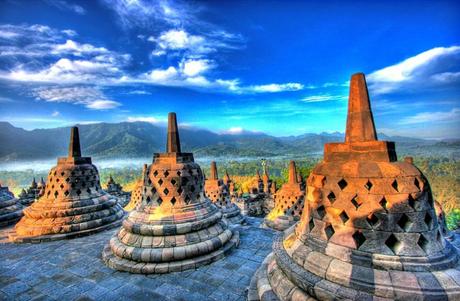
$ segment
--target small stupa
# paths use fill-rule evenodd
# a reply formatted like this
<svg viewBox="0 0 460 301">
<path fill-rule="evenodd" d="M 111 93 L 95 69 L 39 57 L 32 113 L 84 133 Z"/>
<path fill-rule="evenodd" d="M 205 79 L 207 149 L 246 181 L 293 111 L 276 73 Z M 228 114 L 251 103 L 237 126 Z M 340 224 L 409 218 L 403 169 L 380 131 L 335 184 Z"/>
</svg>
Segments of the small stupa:
<svg viewBox="0 0 460 301">
<path fill-rule="evenodd" d="M 280 190 L 277 191 L 275 195 L 275 206 L 265 218 L 264 224 L 269 227 L 281 231 L 285 230 L 296 223 L 300 218 L 304 205 L 305 193 L 302 189 L 301 184 L 298 180 L 295 163 L 294 161 L 290 161 L 289 167 L 288 182 L 283 185 Z"/>
<path fill-rule="evenodd" d="M 56 166 L 51 169 L 48 176 L 45 193 L 30 206 L 24 209 L 24 217 L 15 225 L 15 230 L 10 236 L 10 240 L 14 242 L 37 242 L 64 239 L 91 234 L 120 225 L 124 212 L 116 198 L 104 192 L 101 187 L 97 168 L 93 165 L 90 157 L 82 157 L 81 154 L 78 127 L 72 127 L 71 132 L 68 157 L 59 158 Z"/>
<path fill-rule="evenodd" d="M 23 215 L 23 206 L 19 203 L 18 199 L 15 198 L 13 193 L 9 191 L 8 187 L 0 185 L 0 228 L 16 223 Z"/>
<path fill-rule="evenodd" d="M 245 220 L 241 213 L 240 209 L 235 203 L 231 202 L 231 198 L 227 187 L 222 180 L 218 178 L 217 166 L 215 161 L 211 161 L 210 176 L 205 182 L 205 192 L 207 197 L 216 205 L 221 209 L 225 218 L 232 224 L 239 224 L 244 222 Z"/>
<path fill-rule="evenodd" d="M 239 233 L 228 228 L 228 223 L 223 217 L 221 210 L 210 201 L 204 194 L 204 175 L 199 165 L 194 162 L 193 153 L 182 153 L 175 112 L 168 115 L 167 145 L 165 153 L 156 153 L 153 157 L 153 163 L 144 169 L 145 178 L 143 179 L 140 202 L 124 221 L 120 230 L 113 236 L 103 252 L 102 256 L 105 263 L 110 267 L 121 271 L 146 274 L 176 272 L 194 268 L 220 259 L 239 243 Z"/>
<path fill-rule="evenodd" d="M 45 191 L 45 184 L 43 179 L 42 177 L 38 185 L 34 177 L 31 184 L 27 189 L 22 189 L 21 193 L 17 196 L 19 200 L 22 205 L 27 206 L 31 205 L 34 201 L 43 195 Z"/>
<path fill-rule="evenodd" d="M 325 145 L 324 160 L 315 167 L 307 181 L 307 199 L 301 219 L 293 231 L 277 237 L 273 244 L 273 251 L 265 260 L 253 278 L 248 300 L 448 300 L 460 300 L 460 265 L 457 250 L 443 237 L 438 222 L 429 183 L 420 171 L 411 163 L 397 161 L 394 142 L 378 141 L 369 100 L 364 74 L 358 73 L 351 77 L 346 135 L 344 143 L 329 143 Z"/>
<path fill-rule="evenodd" d="M 124 207 L 129 203 L 131 194 L 128 192 L 123 191 L 123 187 L 119 183 L 115 182 L 112 176 L 113 175 L 109 175 L 109 180 L 108 180 L 106 185 L 107 187 L 106 192 L 114 196 L 118 199 L 121 206 Z"/>
</svg>

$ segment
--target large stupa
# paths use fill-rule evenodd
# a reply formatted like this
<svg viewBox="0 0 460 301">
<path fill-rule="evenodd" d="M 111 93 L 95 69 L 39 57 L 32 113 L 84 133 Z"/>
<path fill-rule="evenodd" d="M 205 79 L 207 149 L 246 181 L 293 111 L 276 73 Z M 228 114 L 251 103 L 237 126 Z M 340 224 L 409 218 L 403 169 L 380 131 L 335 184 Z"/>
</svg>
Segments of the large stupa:
<svg viewBox="0 0 460 301">
<path fill-rule="evenodd" d="M 279 231 L 285 230 L 296 223 L 301 217 L 303 208 L 304 208 L 305 192 L 302 188 L 301 182 L 298 182 L 298 175 L 296 171 L 295 161 L 290 161 L 288 176 L 288 182 L 283 185 L 276 193 L 274 197 L 275 202 L 275 206 L 264 219 L 264 225 Z"/>
<path fill-rule="evenodd" d="M 13 193 L 9 191 L 8 187 L 2 186 L 0 183 L 0 228 L 16 223 L 23 215 L 23 207 L 18 200 L 15 198 Z"/>
<path fill-rule="evenodd" d="M 154 155 L 152 164 L 144 168 L 144 177 L 138 203 L 135 208 L 123 222 L 123 226 L 111 239 L 103 251 L 103 260 L 110 267 L 121 271 L 146 274 L 176 272 L 194 268 L 218 260 L 239 243 L 239 232 L 228 229 L 228 222 L 222 218 L 222 211 L 210 201 L 204 194 L 204 175 L 199 165 L 194 162 L 193 153 L 182 153 L 181 149 L 175 112 L 168 115 L 168 128 L 166 153 L 158 153 Z M 133 195 L 137 200 L 138 196 Z"/>
<path fill-rule="evenodd" d="M 231 201 L 231 197 L 229 192 L 229 188 L 225 185 L 223 180 L 218 178 L 218 174 L 217 169 L 216 162 L 212 161 L 210 171 L 210 176 L 205 182 L 205 192 L 207 197 L 216 205 L 221 209 L 224 216 L 231 224 L 239 224 L 244 222 L 245 220 L 241 213 L 240 208 L 236 204 Z"/>
<path fill-rule="evenodd" d="M 93 165 L 90 157 L 82 157 L 81 154 L 78 127 L 72 127 L 71 132 L 68 157 L 59 158 L 56 166 L 49 171 L 44 194 L 29 207 L 24 210 L 24 217 L 16 224 L 14 232 L 9 236 L 13 242 L 37 242 L 64 239 L 91 234 L 120 225 L 124 212 L 116 198 L 104 192 L 101 187 L 97 168 Z"/>
<path fill-rule="evenodd" d="M 273 245 L 273 251 L 266 259 L 252 279 L 249 300 L 447 300 L 460 300 L 460 275 L 459 256 L 456 249 L 443 237 L 438 222 L 429 183 L 422 173 L 412 163 L 397 161 L 394 142 L 378 141 L 375 128 L 364 75 L 360 73 L 351 77 L 346 135 L 344 143 L 329 143 L 325 145 L 324 158 L 313 170 L 307 181 L 307 201 L 300 221 L 294 230 L 276 238 Z"/>
</svg>

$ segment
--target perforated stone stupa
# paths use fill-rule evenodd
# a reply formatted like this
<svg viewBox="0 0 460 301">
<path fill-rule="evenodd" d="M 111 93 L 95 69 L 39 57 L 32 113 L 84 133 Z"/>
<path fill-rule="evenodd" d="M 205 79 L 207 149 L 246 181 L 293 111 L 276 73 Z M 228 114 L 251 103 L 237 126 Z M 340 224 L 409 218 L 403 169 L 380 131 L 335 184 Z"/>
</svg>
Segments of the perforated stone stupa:
<svg viewBox="0 0 460 301">
<path fill-rule="evenodd" d="M 42 177 L 39 183 L 36 182 L 35 178 L 33 178 L 31 185 L 26 189 L 22 189 L 21 193 L 17 196 L 21 204 L 25 206 L 28 206 L 34 202 L 35 200 L 43 195 L 45 191 L 45 184 L 43 179 Z"/>
<path fill-rule="evenodd" d="M 107 183 L 107 187 L 106 192 L 114 196 L 118 199 L 121 206 L 123 207 L 127 205 L 129 203 L 131 194 L 128 192 L 123 191 L 123 187 L 118 183 L 115 182 L 111 174 Z"/>
<path fill-rule="evenodd" d="M 298 175 L 296 171 L 295 161 L 290 161 L 289 170 L 288 182 L 283 185 L 280 190 L 277 191 L 274 198 L 275 200 L 275 206 L 266 217 L 264 221 L 265 225 L 271 228 L 282 231 L 285 230 L 297 222 L 300 218 L 304 205 L 305 193 L 302 189 L 301 185 L 298 181 Z"/>
<path fill-rule="evenodd" d="M 207 197 L 216 205 L 221 209 L 224 217 L 232 224 L 236 224 L 243 223 L 245 219 L 241 214 L 239 207 L 235 204 L 231 202 L 231 199 L 228 188 L 221 179 L 218 178 L 218 174 L 217 169 L 216 162 L 211 162 L 210 175 L 209 179 L 206 179 L 205 184 L 205 192 Z"/>
<path fill-rule="evenodd" d="M 0 228 L 13 224 L 21 218 L 23 214 L 23 206 L 19 203 L 18 199 L 15 198 L 13 193 L 9 191 L 8 187 L 3 187 L 0 183 Z"/>
<path fill-rule="evenodd" d="M 432 195 L 428 181 L 415 166 L 408 162 L 398 162 L 393 142 L 378 141 L 377 138 L 364 75 L 359 73 L 351 77 L 346 137 L 344 143 L 329 143 L 325 145 L 324 160 L 316 166 L 307 181 L 307 202 L 300 221 L 292 233 L 278 236 L 274 241 L 273 249 L 253 278 L 249 295 L 249 300 L 314 300 L 335 300 L 339 299 L 360 300 L 460 300 L 460 269 L 457 250 L 443 238 L 435 213 Z"/>
<path fill-rule="evenodd" d="M 229 229 L 227 221 L 222 218 L 222 211 L 206 197 L 203 190 L 204 180 L 203 172 L 198 164 L 194 162 L 193 153 L 182 153 L 181 149 L 175 112 L 168 115 L 168 129 L 166 153 L 158 153 L 154 155 L 152 164 L 145 168 L 140 202 L 124 221 L 121 229 L 113 236 L 103 252 L 103 260 L 108 266 L 117 270 L 143 274 L 175 272 L 195 268 L 219 259 L 239 243 L 239 233 Z"/>
<path fill-rule="evenodd" d="M 10 240 L 17 242 L 36 242 L 71 238 L 91 234 L 120 225 L 124 212 L 116 198 L 104 192 L 101 187 L 97 168 L 93 165 L 90 157 L 81 157 L 79 134 L 77 127 L 72 127 L 71 132 L 68 157 L 59 158 L 56 165 L 49 172 L 44 195 L 37 200 L 29 207 L 24 210 L 24 217 L 15 225 L 15 232 L 10 235 Z"/>
</svg>

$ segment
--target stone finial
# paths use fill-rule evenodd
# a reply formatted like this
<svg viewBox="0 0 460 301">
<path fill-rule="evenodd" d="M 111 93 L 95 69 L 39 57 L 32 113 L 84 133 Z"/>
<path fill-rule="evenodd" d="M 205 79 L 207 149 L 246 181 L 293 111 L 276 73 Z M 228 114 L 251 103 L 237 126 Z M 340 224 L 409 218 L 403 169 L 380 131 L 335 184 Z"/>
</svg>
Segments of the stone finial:
<svg viewBox="0 0 460 301">
<path fill-rule="evenodd" d="M 298 183 L 297 176 L 296 167 L 295 162 L 291 160 L 289 164 L 289 176 L 288 181 L 290 184 L 294 184 Z"/>
<path fill-rule="evenodd" d="M 224 181 L 227 183 L 231 181 L 229 180 L 231 180 L 227 170 L 226 169 L 224 177 Z"/>
<path fill-rule="evenodd" d="M 302 183 L 303 181 L 303 179 L 300 173 L 301 172 L 297 172 L 297 181 L 298 183 Z"/>
<path fill-rule="evenodd" d="M 411 164 L 413 164 L 413 157 L 409 156 L 408 156 L 404 158 L 404 162 Z"/>
<path fill-rule="evenodd" d="M 80 145 L 79 132 L 78 127 L 71 127 L 71 131 L 69 147 L 69 155 L 68 153 L 69 158 L 74 157 L 81 157 L 81 150 Z"/>
<path fill-rule="evenodd" d="M 176 115 L 177 114 L 172 112 L 168 114 L 168 120 L 167 141 L 167 152 L 170 153 L 180 153 L 181 151 L 179 135 L 176 116 Z"/>
<path fill-rule="evenodd" d="M 31 184 L 31 187 L 35 187 L 33 188 L 37 187 L 37 185 L 35 177 L 33 177 L 33 180 Z"/>
<path fill-rule="evenodd" d="M 363 73 L 357 73 L 352 75 L 350 83 L 349 102 L 346 131 L 345 142 L 354 142 L 377 141 L 377 136 L 372 113 L 369 98 L 365 76 Z"/>
<path fill-rule="evenodd" d="M 210 174 L 210 178 L 208 179 L 212 180 L 216 180 L 218 179 L 218 175 L 217 170 L 216 163 L 217 162 L 213 161 L 211 163 Z"/>
</svg>

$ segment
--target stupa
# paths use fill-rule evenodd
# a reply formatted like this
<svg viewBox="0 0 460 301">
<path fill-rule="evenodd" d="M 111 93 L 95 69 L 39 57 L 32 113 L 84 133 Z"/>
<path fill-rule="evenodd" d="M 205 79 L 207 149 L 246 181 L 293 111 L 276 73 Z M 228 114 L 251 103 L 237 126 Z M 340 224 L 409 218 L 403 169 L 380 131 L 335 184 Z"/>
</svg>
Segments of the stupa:
<svg viewBox="0 0 460 301">
<path fill-rule="evenodd" d="M 131 194 L 128 192 L 123 191 L 123 187 L 118 183 L 115 182 L 111 174 L 107 183 L 107 187 L 106 192 L 114 196 L 118 199 L 121 206 L 124 207 L 129 203 Z"/>
<path fill-rule="evenodd" d="M 13 193 L 9 191 L 8 187 L 3 187 L 0 183 L 0 228 L 16 223 L 23 215 L 23 206 L 19 202 L 14 196 Z"/>
<path fill-rule="evenodd" d="M 97 168 L 93 165 L 90 157 L 82 157 L 81 154 L 78 127 L 72 127 L 71 132 L 68 157 L 59 158 L 56 166 L 50 170 L 48 177 L 44 195 L 38 199 L 30 206 L 24 209 L 24 217 L 15 225 L 15 230 L 10 236 L 10 240 L 14 242 L 37 242 L 64 239 L 91 234 L 120 225 L 124 212 L 116 198 L 104 192 L 101 187 Z"/>
<path fill-rule="evenodd" d="M 378 141 L 369 100 L 364 74 L 358 73 L 351 77 L 346 135 L 344 143 L 329 143 L 325 145 L 324 160 L 315 167 L 307 181 L 307 201 L 300 221 L 292 232 L 276 237 L 271 252 L 254 276 L 249 294 L 249 300 L 393 300 L 460 300 L 460 268 L 456 249 L 444 239 L 438 224 L 429 183 L 423 175 L 412 163 L 398 162 L 394 142 Z"/>
<path fill-rule="evenodd" d="M 168 125 L 166 153 L 158 153 L 153 155 L 153 163 L 145 168 L 144 172 L 143 187 L 141 191 L 141 201 L 123 222 L 123 226 L 111 239 L 109 243 L 105 248 L 102 255 L 104 262 L 110 267 L 121 271 L 146 274 L 176 272 L 194 268 L 218 260 L 239 243 L 239 232 L 228 229 L 228 222 L 222 218 L 222 211 L 206 197 L 203 190 L 204 175 L 199 165 L 194 162 L 193 153 L 182 153 L 181 149 L 175 112 L 168 115 Z"/>
<path fill-rule="evenodd" d="M 31 184 L 27 189 L 22 189 L 21 193 L 17 196 L 21 204 L 25 206 L 28 206 L 34 202 L 35 200 L 43 195 L 45 191 L 45 184 L 43 179 L 42 177 L 38 185 L 34 177 Z"/>
<path fill-rule="evenodd" d="M 224 217 L 232 224 L 239 224 L 245 221 L 238 206 L 232 202 L 231 203 L 231 198 L 227 187 L 222 180 L 218 178 L 218 174 L 217 169 L 216 162 L 212 161 L 210 171 L 210 177 L 205 182 L 205 193 L 208 198 L 216 205 L 221 209 Z"/>
<path fill-rule="evenodd" d="M 294 161 L 290 161 L 289 168 L 289 173 L 288 180 L 275 195 L 275 206 L 266 217 L 264 221 L 264 225 L 277 230 L 283 231 L 296 223 L 300 218 L 304 207 L 305 191 L 302 190 L 301 183 L 298 182 L 295 163 Z"/>
</svg>

